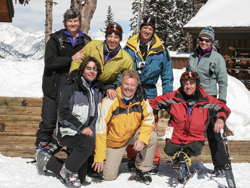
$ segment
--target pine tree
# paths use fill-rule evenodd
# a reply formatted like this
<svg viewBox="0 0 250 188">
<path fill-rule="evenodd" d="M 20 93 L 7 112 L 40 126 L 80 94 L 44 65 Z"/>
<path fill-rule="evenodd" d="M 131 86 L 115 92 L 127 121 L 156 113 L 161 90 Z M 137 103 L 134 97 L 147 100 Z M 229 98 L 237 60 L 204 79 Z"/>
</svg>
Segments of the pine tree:
<svg viewBox="0 0 250 188">
<path fill-rule="evenodd" d="M 114 22 L 114 14 L 112 12 L 111 6 L 108 6 L 107 19 L 105 21 L 105 27 L 104 31 L 106 31 L 106 29 L 109 24 Z"/>
<path fill-rule="evenodd" d="M 160 39 L 163 43 L 169 50 L 178 51 L 186 51 L 186 37 L 183 30 L 183 26 L 189 21 L 208 0 L 144 0 L 141 4 L 140 8 L 141 14 L 140 12 L 141 17 L 140 19 L 146 16 L 151 16 L 155 18 L 157 24 L 155 32 Z M 140 0 L 134 0 L 132 7 L 134 17 L 130 19 L 131 23 L 130 26 L 132 32 L 133 30 L 132 36 L 137 33 L 137 24 L 139 5 Z"/>
<path fill-rule="evenodd" d="M 141 21 L 143 18 L 149 15 L 148 8 L 148 1 L 150 0 L 134 0 L 134 2 L 132 4 L 132 9 L 134 17 L 129 20 L 131 22 L 130 25 L 130 31 L 132 31 L 132 33 L 130 37 L 129 38 L 133 36 L 139 32 Z"/>
</svg>

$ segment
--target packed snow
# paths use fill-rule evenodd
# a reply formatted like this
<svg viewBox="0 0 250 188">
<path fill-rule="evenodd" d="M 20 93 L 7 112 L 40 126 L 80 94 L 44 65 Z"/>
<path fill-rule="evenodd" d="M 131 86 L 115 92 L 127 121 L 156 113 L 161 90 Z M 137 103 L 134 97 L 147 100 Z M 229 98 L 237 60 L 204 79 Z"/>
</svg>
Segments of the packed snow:
<svg viewBox="0 0 250 188">
<path fill-rule="evenodd" d="M 204 27 L 208 26 L 217 27 L 250 27 L 250 13 L 249 9 L 250 5 L 250 1 L 248 0 L 210 0 L 204 5 L 206 6 L 201 7 L 197 14 L 184 26 L 184 28 L 197 27 Z"/>
<path fill-rule="evenodd" d="M 1 28 L 0 33 L 5 37 L 0 39 L 0 87 L 1 85 L 0 96 L 15 97 L 29 97 L 40 98 L 43 96 L 41 86 L 44 63 L 42 57 L 44 52 L 44 48 L 38 48 L 42 45 L 35 46 L 32 48 L 24 42 L 27 46 L 15 46 L 19 37 L 14 39 L 15 34 L 9 35 L 13 30 L 2 34 L 3 30 Z M 3 156 L 0 152 L 0 188 L 56 188 L 67 187 L 67 185 L 50 172 L 42 176 L 37 174 L 35 165 L 27 162 L 33 159 L 28 159 Z M 238 1 L 234 0 L 209 0 L 206 6 L 202 7 L 198 13 L 185 27 L 203 27 L 210 25 L 213 27 L 250 27 L 250 11 L 248 10 L 250 6 L 250 0 L 244 0 Z M 250 140 L 250 136 L 246 135 L 250 132 L 250 119 L 248 118 L 250 109 L 250 93 L 241 82 L 229 75 L 227 103 L 232 112 L 227 122 L 228 127 L 233 131 L 234 135 L 227 138 L 230 140 Z M 174 187 L 177 180 L 177 175 L 171 167 L 171 163 L 161 163 L 159 167 L 159 174 L 152 176 L 152 183 L 148 186 L 134 181 L 133 176 L 128 170 L 126 164 L 123 163 L 120 168 L 120 172 L 118 177 L 115 181 L 105 182 L 100 179 L 87 177 L 86 181 L 82 186 L 87 186 L 93 188 L 107 187 L 114 188 L 155 187 L 153 188 L 168 187 Z M 193 178 L 187 183 L 186 188 L 209 188 L 213 187 L 224 188 L 228 187 L 225 178 L 214 178 L 210 176 L 214 166 L 210 163 L 192 162 L 191 171 L 197 171 Z M 234 177 L 238 188 L 245 188 L 249 186 L 250 182 L 249 176 L 250 172 L 250 163 L 232 163 Z M 174 91 L 180 86 L 179 79 L 184 69 L 178 70 L 174 68 Z M 99 39 L 103 40 L 105 34 L 98 32 L 92 34 L 92 39 Z M 186 57 L 190 54 L 182 53 L 170 52 L 171 57 L 178 56 L 182 56 Z M 1 59 L 5 55 L 15 60 L 17 59 L 25 61 L 14 61 L 7 59 Z M 39 33 L 37 33 L 38 39 L 38 43 L 42 44 L 43 40 Z M 159 79 L 157 86 L 160 95 L 161 92 L 161 83 Z M 126 39 L 129 35 L 128 33 L 127 36 L 123 36 L 122 46 L 124 46 Z M 20 37 L 22 41 L 26 37 Z M 30 52 L 36 52 L 32 56 Z M 18 31 L 24 36 L 21 31 Z M 20 40 L 19 44 L 23 43 Z M 26 58 L 31 57 L 31 59 Z"/>
<path fill-rule="evenodd" d="M 30 159 L 19 158 L 11 157 L 7 157 L 0 154 L 0 188 L 45 188 L 63 188 L 68 186 L 52 173 L 48 172 L 44 175 L 38 175 L 36 169 L 35 163 L 26 163 L 32 160 Z M 117 179 L 113 181 L 104 181 L 98 178 L 92 178 L 87 176 L 86 180 L 81 187 L 100 188 L 100 187 L 117 188 L 135 188 L 133 187 L 149 188 L 153 187 L 156 188 L 160 188 L 175 187 L 177 180 L 177 176 L 176 172 L 171 168 L 173 163 L 161 163 L 159 167 L 159 173 L 156 175 L 152 175 L 152 182 L 149 186 L 135 181 L 133 175 L 129 172 L 126 163 L 121 163 L 119 174 Z M 219 188 L 224 188 L 228 187 L 227 183 L 225 178 L 218 178 L 210 177 L 214 166 L 210 163 L 193 162 L 189 170 L 198 171 L 189 181 L 184 188 L 212 188 L 210 187 Z M 238 188 L 245 188 L 249 186 L 250 182 L 249 176 L 250 170 L 250 163 L 233 163 L 232 166 L 235 180 Z M 179 184 L 178 186 L 183 187 Z"/>
</svg>

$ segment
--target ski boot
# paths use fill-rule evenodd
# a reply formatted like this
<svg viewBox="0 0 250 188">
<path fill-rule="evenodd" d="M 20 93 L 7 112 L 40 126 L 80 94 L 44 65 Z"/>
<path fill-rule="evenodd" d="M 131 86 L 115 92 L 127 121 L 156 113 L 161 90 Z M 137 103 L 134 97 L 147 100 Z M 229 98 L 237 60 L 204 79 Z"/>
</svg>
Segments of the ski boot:
<svg viewBox="0 0 250 188">
<path fill-rule="evenodd" d="M 158 172 L 159 163 L 153 162 L 153 166 L 152 164 L 153 167 L 151 171 L 150 170 L 151 175 L 156 175 Z"/>
<path fill-rule="evenodd" d="M 49 153 L 43 150 L 39 149 L 37 149 L 36 155 L 36 159 L 37 163 L 36 166 L 38 173 L 38 174 L 43 175 L 47 172 L 46 166 L 48 162 L 52 155 Z"/>
<path fill-rule="evenodd" d="M 136 168 L 136 173 L 135 180 L 140 182 L 142 183 L 146 183 L 144 184 L 149 185 L 152 181 L 152 180 L 151 176 L 150 171 L 145 172 L 140 170 Z"/>
<path fill-rule="evenodd" d="M 78 173 L 76 172 L 72 172 L 67 169 L 66 168 L 64 163 L 60 172 L 61 177 L 65 180 L 67 184 L 70 188 L 74 188 L 81 187 L 80 178 L 79 180 Z"/>
<path fill-rule="evenodd" d="M 178 180 L 180 183 L 184 183 L 191 175 L 189 168 L 190 165 L 191 167 L 191 160 L 187 154 L 181 149 L 176 152 L 172 160 L 173 164 L 173 169 L 177 172 L 178 176 Z"/>
</svg>

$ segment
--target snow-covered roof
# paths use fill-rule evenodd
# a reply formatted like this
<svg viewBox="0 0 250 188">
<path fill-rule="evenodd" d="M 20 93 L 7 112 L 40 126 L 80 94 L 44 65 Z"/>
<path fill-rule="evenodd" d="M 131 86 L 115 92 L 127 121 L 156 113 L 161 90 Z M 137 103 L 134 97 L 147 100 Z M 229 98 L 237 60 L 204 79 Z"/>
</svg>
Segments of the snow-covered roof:
<svg viewBox="0 0 250 188">
<path fill-rule="evenodd" d="M 208 0 L 208 1 L 198 12 L 184 27 L 185 28 L 199 28 L 208 26 L 217 27 L 227 27 L 225 28 L 232 27 L 249 27 L 250 30 L 250 0 Z"/>
</svg>

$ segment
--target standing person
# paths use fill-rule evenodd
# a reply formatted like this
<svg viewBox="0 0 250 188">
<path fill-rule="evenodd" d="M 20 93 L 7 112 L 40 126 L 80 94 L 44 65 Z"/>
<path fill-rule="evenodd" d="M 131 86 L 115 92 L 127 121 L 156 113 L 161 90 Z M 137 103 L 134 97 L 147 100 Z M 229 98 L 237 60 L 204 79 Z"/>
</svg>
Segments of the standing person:
<svg viewBox="0 0 250 188">
<path fill-rule="evenodd" d="M 123 32 L 122 28 L 119 24 L 114 22 L 108 25 L 106 29 L 105 40 L 103 41 L 98 40 L 94 40 L 87 44 L 83 49 L 82 54 L 86 57 L 91 56 L 96 58 L 101 64 L 102 73 L 98 79 L 99 81 L 106 85 L 110 84 L 114 84 L 119 85 L 119 74 L 126 70 L 134 70 L 134 65 L 132 60 L 129 54 L 121 48 L 120 43 L 122 40 L 122 36 Z M 78 68 L 82 60 L 74 60 L 71 64 L 70 70 L 71 78 L 74 79 L 74 70 Z M 116 95 L 115 88 L 109 88 L 107 91 L 107 96 L 113 99 L 117 96 Z"/>
<path fill-rule="evenodd" d="M 136 72 L 132 70 L 125 70 L 120 78 L 120 85 L 117 89 L 117 96 L 114 101 L 106 97 L 102 103 L 100 122 L 98 125 L 96 140 L 96 146 L 93 166 L 97 172 L 102 172 L 104 180 L 110 181 L 116 179 L 118 174 L 119 169 L 126 147 L 130 144 L 134 144 L 134 150 L 138 153 L 135 164 L 136 166 L 136 180 L 148 184 L 152 181 L 149 171 L 151 170 L 158 140 L 157 134 L 153 129 L 154 118 L 151 107 L 148 100 L 136 100 L 134 95 L 140 82 L 140 78 Z"/>
<path fill-rule="evenodd" d="M 54 148 L 53 151 L 57 147 L 55 143 L 51 143 L 52 137 L 53 132 L 56 127 L 57 115 L 57 109 L 60 96 L 60 92 L 67 86 L 67 78 L 69 74 L 69 70 L 72 60 L 83 60 L 84 56 L 81 54 L 83 46 L 85 46 L 91 39 L 90 37 L 80 31 L 79 26 L 80 28 L 81 17 L 79 11 L 75 9 L 68 9 L 64 14 L 64 19 L 63 21 L 65 28 L 58 31 L 50 35 L 50 38 L 46 45 L 45 54 L 45 59 L 44 57 L 45 65 L 44 70 L 42 87 L 44 96 L 43 95 L 43 99 L 42 114 L 41 113 L 42 121 L 39 125 L 39 129 L 36 134 L 37 138 L 35 144 L 37 148 L 44 150 L 47 146 L 50 148 Z M 52 145 L 48 146 L 49 142 Z"/>
<path fill-rule="evenodd" d="M 150 100 L 154 99 L 157 95 L 156 84 L 160 76 L 162 83 L 162 88 L 163 94 L 173 91 L 173 79 L 172 62 L 169 53 L 160 40 L 158 36 L 154 33 L 156 25 L 154 17 L 145 17 L 142 21 L 140 28 L 140 32 L 127 41 L 126 45 L 124 48 L 131 56 L 134 63 L 135 71 L 139 74 L 142 86 L 145 88 L 147 97 Z M 133 146 L 129 146 L 127 149 L 128 157 L 129 159 L 128 166 L 131 171 L 134 167 L 134 163 L 135 153 L 133 153 Z M 157 149 L 154 161 L 154 167 L 152 171 L 153 175 L 157 173 L 160 159 L 160 154 L 157 146 Z M 156 118 L 155 127 L 156 132 L 158 128 L 158 121 Z"/>
<path fill-rule="evenodd" d="M 206 93 L 212 96 L 216 98 L 218 93 L 219 95 L 218 99 L 226 104 L 227 90 L 228 82 L 226 66 L 224 59 L 219 53 L 214 50 L 212 45 L 214 41 L 214 35 L 215 37 L 214 31 L 212 27 L 207 27 L 202 29 L 199 35 L 199 45 L 190 56 L 188 59 L 187 71 L 195 70 L 199 74 L 200 78 L 200 83 Z M 228 159 L 225 150 L 222 138 L 220 133 L 214 131 L 214 122 L 213 120 L 207 130 L 207 136 L 212 157 L 214 168 L 213 175 L 215 176 L 224 177 L 224 170 L 225 164 L 228 164 Z M 219 86 L 219 93 L 217 90 L 217 83 Z"/>
<path fill-rule="evenodd" d="M 45 174 L 48 169 L 53 172 L 58 176 L 63 178 L 67 183 L 69 187 L 80 187 L 82 183 L 85 179 L 88 167 L 88 162 L 93 154 L 95 146 L 96 131 L 100 116 L 100 107 L 105 92 L 104 89 L 104 85 L 97 81 L 96 78 L 102 73 L 100 64 L 94 57 L 86 57 L 80 66 L 76 83 L 69 84 L 62 92 L 58 106 L 58 122 L 56 131 L 58 140 L 61 145 L 67 147 L 70 153 L 64 162 L 47 152 L 40 149 L 36 158 L 38 163 L 37 167 L 39 175 Z"/>
</svg>

